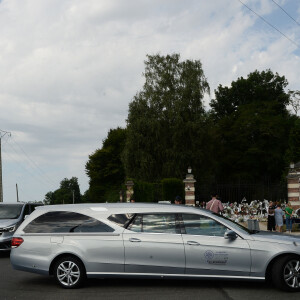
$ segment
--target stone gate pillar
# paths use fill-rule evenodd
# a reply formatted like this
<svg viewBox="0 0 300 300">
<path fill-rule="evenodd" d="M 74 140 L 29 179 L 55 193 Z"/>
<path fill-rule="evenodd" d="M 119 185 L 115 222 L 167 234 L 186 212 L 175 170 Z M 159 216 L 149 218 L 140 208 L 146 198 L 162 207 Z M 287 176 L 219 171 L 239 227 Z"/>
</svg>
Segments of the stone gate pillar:
<svg viewBox="0 0 300 300">
<path fill-rule="evenodd" d="M 133 190 L 134 182 L 132 181 L 127 181 L 125 185 L 126 185 L 127 188 L 126 193 L 126 202 L 130 202 L 131 196 L 132 196 L 134 192 Z"/>
<path fill-rule="evenodd" d="M 196 181 L 194 178 L 193 174 L 192 173 L 191 174 L 192 170 L 190 166 L 188 169 L 188 174 L 186 174 L 186 178 L 183 181 L 185 185 L 185 205 L 191 206 L 195 206 L 195 187 L 194 185 Z"/>
<path fill-rule="evenodd" d="M 300 162 L 299 162 L 295 164 L 291 162 L 287 178 L 288 190 L 288 201 L 290 202 L 293 209 L 297 209 L 300 208 Z"/>
</svg>

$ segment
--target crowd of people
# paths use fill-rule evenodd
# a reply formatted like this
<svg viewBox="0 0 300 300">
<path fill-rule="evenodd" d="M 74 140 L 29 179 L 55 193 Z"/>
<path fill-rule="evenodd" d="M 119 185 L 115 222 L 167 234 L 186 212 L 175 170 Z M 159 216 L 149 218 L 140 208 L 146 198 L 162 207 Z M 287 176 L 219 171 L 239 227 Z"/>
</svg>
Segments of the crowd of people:
<svg viewBox="0 0 300 300">
<path fill-rule="evenodd" d="M 273 203 L 275 202 L 264 200 L 263 202 L 259 202 L 255 200 L 251 202 L 250 207 L 252 207 L 257 214 L 263 215 L 267 215 L 267 231 L 273 231 L 282 232 L 282 228 L 285 220 L 286 226 L 286 232 L 291 233 L 292 229 L 293 218 L 294 211 L 290 202 L 284 206 L 279 202 Z M 235 215 L 239 214 L 243 216 L 249 214 L 249 205 L 244 203 L 237 205 L 229 204 L 222 204 L 216 193 L 212 193 L 211 200 L 206 203 L 204 201 L 200 206 L 218 214 L 223 212 L 224 215 L 228 217 L 227 213 L 229 208 Z M 175 204 L 182 204 L 182 199 L 178 195 L 175 199 Z M 257 208 L 254 207 L 256 203 Z M 254 214 L 252 210 L 250 213 Z M 245 202 L 246 200 L 241 201 Z M 235 209 L 232 207 L 235 206 Z"/>
</svg>

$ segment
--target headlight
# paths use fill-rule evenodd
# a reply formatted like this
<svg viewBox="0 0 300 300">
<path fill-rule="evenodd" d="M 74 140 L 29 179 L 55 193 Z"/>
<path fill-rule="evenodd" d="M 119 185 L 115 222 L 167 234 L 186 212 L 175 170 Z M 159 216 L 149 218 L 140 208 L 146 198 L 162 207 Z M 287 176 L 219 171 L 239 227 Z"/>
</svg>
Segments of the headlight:
<svg viewBox="0 0 300 300">
<path fill-rule="evenodd" d="M 15 225 L 17 224 L 10 226 L 9 227 L 1 228 L 0 231 L 3 232 L 14 232 L 15 231 L 17 226 Z"/>
</svg>

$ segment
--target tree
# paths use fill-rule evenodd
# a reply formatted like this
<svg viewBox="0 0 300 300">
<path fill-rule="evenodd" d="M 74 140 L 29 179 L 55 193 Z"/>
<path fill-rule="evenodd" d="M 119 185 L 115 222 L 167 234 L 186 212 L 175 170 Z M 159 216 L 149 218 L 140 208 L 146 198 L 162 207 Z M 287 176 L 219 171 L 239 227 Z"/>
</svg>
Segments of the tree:
<svg viewBox="0 0 300 300">
<path fill-rule="evenodd" d="M 58 189 L 53 192 L 48 192 L 45 196 L 44 203 L 48 205 L 53 204 L 69 204 L 73 203 L 73 192 L 74 194 L 74 203 L 80 203 L 81 201 L 81 197 L 80 190 L 77 177 L 73 177 L 70 179 L 65 178 L 60 182 L 60 186 L 59 189 Z"/>
<path fill-rule="evenodd" d="M 173 202 L 177 196 L 184 198 L 184 184 L 182 180 L 183 179 L 171 178 L 166 178 L 161 181 L 162 189 L 162 199 L 164 200 L 171 201 Z"/>
<path fill-rule="evenodd" d="M 89 189 L 85 197 L 94 202 L 105 202 L 103 201 L 116 202 L 119 198 L 119 192 L 121 184 L 124 184 L 125 176 L 123 165 L 121 161 L 121 154 L 124 148 L 126 137 L 126 130 L 119 127 L 109 131 L 106 139 L 103 140 L 103 145 L 101 149 L 97 149 L 94 153 L 89 156 L 89 160 L 86 164 L 86 173 L 90 179 L 89 182 Z"/>
<path fill-rule="evenodd" d="M 257 105 L 260 107 L 264 106 L 268 103 L 276 113 L 287 113 L 286 107 L 290 101 L 290 97 L 284 90 L 288 83 L 284 76 L 279 76 L 278 73 L 274 74 L 270 69 L 260 72 L 256 70 L 248 75 L 246 79 L 242 77 L 231 83 L 231 87 L 224 87 L 220 84 L 215 93 L 216 99 L 213 99 L 210 104 L 213 113 L 216 119 L 221 119 L 225 116 L 231 116 L 238 111 L 239 108 L 248 105 Z"/>
<path fill-rule="evenodd" d="M 80 190 L 78 182 L 78 178 L 74 177 L 73 177 L 70 179 L 65 178 L 61 181 L 60 185 L 60 189 L 62 196 L 63 194 L 64 203 L 73 203 L 73 192 L 74 194 L 74 203 L 78 203 L 81 202 L 81 197 Z"/>
<path fill-rule="evenodd" d="M 55 200 L 54 202 L 54 192 L 49 191 L 45 196 L 44 201 L 43 201 L 45 205 L 49 205 L 54 204 Z"/>
<path fill-rule="evenodd" d="M 211 101 L 212 117 L 214 119 L 219 143 L 216 152 L 216 159 L 219 163 L 218 170 L 218 175 L 223 178 L 231 179 L 231 180 L 239 178 L 251 180 L 262 180 L 266 178 L 273 180 L 279 180 L 285 165 L 284 157 L 288 144 L 288 139 L 291 123 L 290 121 L 291 117 L 288 112 L 287 107 L 289 103 L 289 96 L 284 90 L 288 83 L 284 76 L 280 76 L 273 73 L 270 69 L 262 72 L 257 71 L 250 73 L 246 79 L 242 77 L 233 82 L 230 87 L 219 86 L 215 93 L 216 98 Z"/>
<path fill-rule="evenodd" d="M 205 143 L 207 132 L 205 127 L 206 121 L 206 115 L 202 101 L 205 93 L 209 93 L 209 86 L 204 74 L 200 60 L 188 60 L 180 62 L 180 54 L 174 54 L 165 56 L 157 55 L 148 55 L 145 64 L 145 82 L 142 90 L 137 93 L 129 105 L 129 111 L 127 121 L 127 138 L 123 156 L 123 160 L 127 176 L 146 181 L 156 181 L 166 177 L 182 177 L 188 166 L 192 161 L 194 170 L 201 167 L 205 161 Z"/>
</svg>

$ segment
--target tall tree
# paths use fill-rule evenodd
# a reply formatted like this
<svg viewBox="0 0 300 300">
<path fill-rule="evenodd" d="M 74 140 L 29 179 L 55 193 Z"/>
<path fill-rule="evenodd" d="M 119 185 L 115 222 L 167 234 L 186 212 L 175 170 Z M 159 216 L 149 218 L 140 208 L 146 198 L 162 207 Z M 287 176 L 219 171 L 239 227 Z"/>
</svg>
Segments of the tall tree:
<svg viewBox="0 0 300 300">
<path fill-rule="evenodd" d="M 125 175 L 123 165 L 121 161 L 121 154 L 124 148 L 126 137 L 126 130 L 119 127 L 109 131 L 106 139 L 103 140 L 103 145 L 101 149 L 97 149 L 94 153 L 89 156 L 89 160 L 86 164 L 86 172 L 89 178 L 89 189 L 85 197 L 93 202 L 116 201 L 119 199 L 119 192 L 121 184 L 124 183 Z"/>
<path fill-rule="evenodd" d="M 199 169 L 205 161 L 205 141 L 207 133 L 205 126 L 206 116 L 203 104 L 204 94 L 209 92 L 209 86 L 204 74 L 201 62 L 197 60 L 180 61 L 180 54 L 174 54 L 165 56 L 157 55 L 148 55 L 145 64 L 145 82 L 141 91 L 136 94 L 129 106 L 129 112 L 127 122 L 127 137 L 123 160 L 127 176 L 142 180 L 154 181 L 166 177 L 182 177 L 189 164 L 193 163 L 194 170 Z"/>
<path fill-rule="evenodd" d="M 218 172 L 221 177 L 232 178 L 240 178 L 258 180 L 262 180 L 266 178 L 273 180 L 280 179 L 283 170 L 285 166 L 284 155 L 288 146 L 288 137 L 291 124 L 290 119 L 291 117 L 286 107 L 289 103 L 289 96 L 284 90 L 288 83 L 284 76 L 280 76 L 273 73 L 270 69 L 262 72 L 257 71 L 250 73 L 246 79 L 242 77 L 233 82 L 230 87 L 219 86 L 215 93 L 216 98 L 211 101 L 212 115 L 215 121 L 218 137 L 218 148 L 216 152 L 216 159 L 219 163 Z"/>
<path fill-rule="evenodd" d="M 80 190 L 77 177 L 72 177 L 71 179 L 65 178 L 60 182 L 60 186 L 59 189 L 58 189 L 53 192 L 48 192 L 45 196 L 44 203 L 49 205 L 52 204 L 69 204 L 73 203 L 73 193 L 74 195 L 74 203 L 80 203 L 81 201 L 81 197 Z"/>
</svg>

